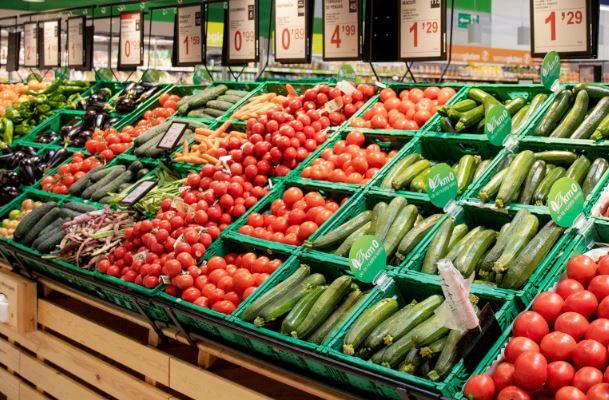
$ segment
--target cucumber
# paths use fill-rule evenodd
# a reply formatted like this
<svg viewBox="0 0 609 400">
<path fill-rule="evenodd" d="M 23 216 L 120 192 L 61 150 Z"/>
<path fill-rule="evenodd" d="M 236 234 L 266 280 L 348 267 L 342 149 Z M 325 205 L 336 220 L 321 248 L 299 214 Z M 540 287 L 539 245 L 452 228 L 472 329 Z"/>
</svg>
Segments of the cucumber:
<svg viewBox="0 0 609 400">
<path fill-rule="evenodd" d="M 63 230 L 59 230 L 52 233 L 47 237 L 44 240 L 36 249 L 41 253 L 48 253 L 54 250 L 58 244 L 60 244 L 65 236 L 65 232 Z"/>
<path fill-rule="evenodd" d="M 410 184 L 410 190 L 415 192 L 424 193 L 427 191 L 427 182 L 429 174 L 431 170 L 431 166 L 422 172 L 413 179 Z"/>
<path fill-rule="evenodd" d="M 567 170 L 565 176 L 574 179 L 581 186 L 590 168 L 590 162 L 588 158 L 581 154 L 576 160 Z"/>
<path fill-rule="evenodd" d="M 428 373 L 427 377 L 433 381 L 437 381 L 444 377 L 450 370 L 455 363 L 459 356 L 458 350 L 457 346 L 465 332 L 462 332 L 458 330 L 451 330 L 447 336 L 442 350 L 434 366 L 433 370 Z"/>
<path fill-rule="evenodd" d="M 60 218 L 62 215 L 61 208 L 55 207 L 48 212 L 44 214 L 44 216 L 38 220 L 36 222 L 27 232 L 23 238 L 19 242 L 25 245 L 28 245 L 34 241 L 42 230 L 56 219 Z"/>
<path fill-rule="evenodd" d="M 485 203 L 494 198 L 497 194 L 499 190 L 504 178 L 508 171 L 508 167 L 502 169 L 498 172 L 489 180 L 487 184 L 482 187 L 478 194 L 478 198 Z"/>
<path fill-rule="evenodd" d="M 37 238 L 33 241 L 30 247 L 37 250 L 49 236 L 52 233 L 62 229 L 63 224 L 68 220 L 66 219 L 60 218 L 55 220 L 50 224 L 45 227 L 40 233 Z"/>
<path fill-rule="evenodd" d="M 89 186 L 82 192 L 81 197 L 84 199 L 91 199 L 94 194 L 99 188 L 103 188 L 107 185 L 111 183 L 115 180 L 122 174 L 126 171 L 126 166 L 120 165 L 115 167 L 111 167 L 110 171 L 102 178 L 93 184 Z"/>
<path fill-rule="evenodd" d="M 514 228 L 511 236 L 498 260 L 494 263 L 493 270 L 497 273 L 504 273 L 509 267 L 511 262 L 516 259 L 519 253 L 534 236 L 537 232 L 539 227 L 539 220 L 535 215 L 528 213 Z"/>
<path fill-rule="evenodd" d="M 559 179 L 565 176 L 566 172 L 564 168 L 560 167 L 556 167 L 549 171 L 540 183 L 533 195 L 533 200 L 536 205 L 540 206 L 545 204 L 551 188 L 554 183 Z"/>
<path fill-rule="evenodd" d="M 537 188 L 543 179 L 546 173 L 546 163 L 542 160 L 536 160 L 533 164 L 526 178 L 524 187 L 519 197 L 518 202 L 524 204 L 530 204 L 534 193 Z"/>
<path fill-rule="evenodd" d="M 424 360 L 420 353 L 419 349 L 413 347 L 407 354 L 404 360 L 399 364 L 398 370 L 411 374 L 414 374 L 417 369 L 422 364 Z"/>
<path fill-rule="evenodd" d="M 609 113 L 609 96 L 601 98 L 596 105 L 576 129 L 570 137 L 572 139 L 588 139 L 592 134 L 606 115 L 607 116 Z"/>
<path fill-rule="evenodd" d="M 417 303 L 415 300 L 403 307 L 391 316 L 383 321 L 377 326 L 372 331 L 365 339 L 364 346 L 374 351 L 380 347 L 383 346 L 385 338 L 389 333 L 395 323 L 402 320 L 403 318 L 407 317 L 410 311 Z"/>
<path fill-rule="evenodd" d="M 171 125 L 172 121 L 166 120 L 162 122 L 162 123 L 147 130 L 142 134 L 136 137 L 133 141 L 135 146 L 139 146 L 149 141 L 155 137 L 164 134 Z"/>
<path fill-rule="evenodd" d="M 554 150 L 547 151 L 539 152 L 534 153 L 536 159 L 545 161 L 547 163 L 556 164 L 560 165 L 565 166 L 571 165 L 577 159 L 578 155 L 572 151 Z"/>
<path fill-rule="evenodd" d="M 291 291 L 297 284 L 308 276 L 310 272 L 310 267 L 302 264 L 294 273 L 284 280 L 253 301 L 244 311 L 240 317 L 245 321 L 253 321 L 258 315 L 261 310 L 268 304 Z"/>
<path fill-rule="evenodd" d="M 186 98 L 179 101 L 177 105 L 178 113 L 181 115 L 185 115 L 190 109 L 194 109 L 199 108 L 205 105 L 210 101 L 224 94 L 228 89 L 226 85 L 220 85 L 216 86 L 207 88 Z"/>
<path fill-rule="evenodd" d="M 379 241 L 383 242 L 392 224 L 398 215 L 400 211 L 407 203 L 406 199 L 403 197 L 394 197 L 388 205 L 386 210 L 384 214 L 380 214 L 377 222 L 376 229 L 374 234 Z"/>
<path fill-rule="evenodd" d="M 413 250 L 416 246 L 436 224 L 442 218 L 443 214 L 434 214 L 414 226 L 402 239 L 397 248 L 396 258 L 400 261 L 404 259 L 408 253 Z"/>
<path fill-rule="evenodd" d="M 419 349 L 420 355 L 424 358 L 432 358 L 439 354 L 445 346 L 447 339 L 447 335 L 422 348 Z"/>
<path fill-rule="evenodd" d="M 352 280 L 349 276 L 340 276 L 333 281 L 319 297 L 301 324 L 291 331 L 291 335 L 296 338 L 304 339 L 314 332 L 332 313 L 341 303 L 343 299 L 349 291 Z"/>
<path fill-rule="evenodd" d="M 584 180 L 582 189 L 585 197 L 589 195 L 599 182 L 609 168 L 609 163 L 603 158 L 596 158 L 593 162 Z"/>
<path fill-rule="evenodd" d="M 373 207 L 372 214 L 370 222 L 370 227 L 367 233 L 369 234 L 373 234 L 376 230 L 376 226 L 381 215 L 385 213 L 387 206 L 388 205 L 384 202 L 379 202 Z"/>
<path fill-rule="evenodd" d="M 391 298 L 385 298 L 370 307 L 361 314 L 355 321 L 345 336 L 342 348 L 343 353 L 350 355 L 354 354 L 360 345 L 377 326 L 396 312 L 398 308 L 397 300 Z"/>
<path fill-rule="evenodd" d="M 462 132 L 471 127 L 477 125 L 480 121 L 484 119 L 485 113 L 485 109 L 484 105 L 480 105 L 471 110 L 464 112 L 461 116 L 458 121 L 455 125 L 455 130 L 458 132 Z"/>
<path fill-rule="evenodd" d="M 204 108 L 199 108 L 201 109 L 195 109 L 190 111 L 185 115 L 189 118 L 208 118 L 212 119 L 216 118 L 206 113 Z"/>
<path fill-rule="evenodd" d="M 489 158 L 488 160 L 484 160 L 479 163 L 476 168 L 473 179 L 475 179 L 482 175 L 482 174 L 485 170 L 490 164 L 491 160 Z"/>
<path fill-rule="evenodd" d="M 334 252 L 335 255 L 342 257 L 347 257 L 348 254 L 354 242 L 359 238 L 367 234 L 370 228 L 371 222 L 368 222 L 350 235 L 346 238 L 343 242 Z"/>
<path fill-rule="evenodd" d="M 535 95 L 531 101 L 528 109 L 522 118 L 517 125 L 512 125 L 512 134 L 517 132 L 528 123 L 530 119 L 535 113 L 544 103 L 547 99 L 548 96 L 544 93 L 540 93 Z"/>
<path fill-rule="evenodd" d="M 293 331 L 294 333 L 306 318 L 315 303 L 327 288 L 324 286 L 317 286 L 299 300 L 296 304 L 283 320 L 280 330 L 281 333 L 285 335 L 290 335 Z"/>
<path fill-rule="evenodd" d="M 521 109 L 525 106 L 527 105 L 527 100 L 523 97 L 516 97 L 516 98 L 508 101 L 505 106 L 506 110 L 508 111 L 511 116 L 513 116 Z"/>
<path fill-rule="evenodd" d="M 573 100 L 573 93 L 568 89 L 562 89 L 556 96 L 553 102 L 548 109 L 544 117 L 534 133 L 535 136 L 549 136 L 552 131 L 554 130 L 568 110 Z"/>
<path fill-rule="evenodd" d="M 13 238 L 18 242 L 21 242 L 21 240 L 28 232 L 32 228 L 49 212 L 57 207 L 57 203 L 53 201 L 48 202 L 44 203 L 30 211 L 19 223 L 16 228 L 13 234 Z"/>
<path fill-rule="evenodd" d="M 520 126 L 522 123 L 524 118 L 528 111 L 530 107 L 531 106 L 527 105 L 523 107 L 517 112 L 516 112 L 512 118 L 512 133 L 514 128 L 514 126 Z"/>
<path fill-rule="evenodd" d="M 89 184 L 92 175 L 103 169 L 103 165 L 98 165 L 93 168 L 71 185 L 68 191 L 70 195 L 75 196 L 79 196 L 82 192 Z"/>
<path fill-rule="evenodd" d="M 325 284 L 325 279 L 323 275 L 318 273 L 310 275 L 302 280 L 288 292 L 268 304 L 261 309 L 258 315 L 254 320 L 254 324 L 257 326 L 263 326 L 281 317 L 289 312 L 301 298 L 307 294 L 314 288 Z"/>
<path fill-rule="evenodd" d="M 503 208 L 508 205 L 514 195 L 521 186 L 525 179 L 535 159 L 534 153 L 528 149 L 518 153 L 510 165 L 502 182 L 495 200 L 496 207 Z"/>
<path fill-rule="evenodd" d="M 396 176 L 402 175 L 405 170 L 411 165 L 420 160 L 421 160 L 422 156 L 418 153 L 414 153 L 407 156 L 402 160 L 396 163 L 388 172 L 386 176 L 383 180 L 380 187 L 386 189 L 392 189 L 392 183 Z"/>
<path fill-rule="evenodd" d="M 582 122 L 588 108 L 589 98 L 588 93 L 584 90 L 582 90 L 577 93 L 573 106 L 562 120 L 550 135 L 550 137 L 565 138 L 570 136 Z"/>
<path fill-rule="evenodd" d="M 225 92 L 225 95 L 228 95 L 242 98 L 248 95 L 250 93 L 247 91 L 238 90 L 232 89 L 230 89 Z"/>
<path fill-rule="evenodd" d="M 336 246 L 345 239 L 352 233 L 365 224 L 370 221 L 372 215 L 372 211 L 365 211 L 344 223 L 330 232 L 315 239 L 313 242 L 305 241 L 304 246 L 311 249 L 322 249 Z"/>
<path fill-rule="evenodd" d="M 491 229 L 486 229 L 474 236 L 472 242 L 467 251 L 459 255 L 455 260 L 454 265 L 460 271 L 464 277 L 469 277 L 476 269 L 486 251 L 494 244 L 497 238 L 497 232 Z"/>
<path fill-rule="evenodd" d="M 477 234 L 483 229 L 480 225 L 471 230 L 460 240 L 455 244 L 447 254 L 445 258 L 449 259 L 454 262 L 457 256 L 462 253 Z"/>
<path fill-rule="evenodd" d="M 220 96 L 215 100 L 220 101 L 224 101 L 233 104 L 233 105 L 238 102 L 241 101 L 242 97 L 243 96 L 236 96 L 227 94 L 223 94 L 225 95 Z"/>
<path fill-rule="evenodd" d="M 323 343 L 328 337 L 331 332 L 337 327 L 341 325 L 352 312 L 361 302 L 364 298 L 360 290 L 357 289 L 350 292 L 342 303 L 330 316 L 311 336 L 308 341 L 319 344 Z"/>
<path fill-rule="evenodd" d="M 467 233 L 468 233 L 469 229 L 467 225 L 463 223 L 455 226 L 451 235 L 447 250 L 447 254 Z"/>
<path fill-rule="evenodd" d="M 103 186 L 98 187 L 95 191 L 90 197 L 92 201 L 98 201 L 109 193 L 113 193 L 118 191 L 119 186 L 124 183 L 129 183 L 133 180 L 134 176 L 133 171 L 127 170 Z"/>
<path fill-rule="evenodd" d="M 403 238 L 413 227 L 418 215 L 418 210 L 416 206 L 412 205 L 406 205 L 401 209 L 391 225 L 383 242 L 386 253 L 388 257 L 394 254 L 395 251 L 400 242 Z"/>
<path fill-rule="evenodd" d="M 574 87 L 574 91 L 577 93 L 581 91 L 586 91 L 589 97 L 596 99 L 599 99 L 609 95 L 609 88 L 607 87 L 592 83 L 579 83 Z"/>
<path fill-rule="evenodd" d="M 455 221 L 453 217 L 449 217 L 439 227 L 429 245 L 420 271 L 427 274 L 437 274 L 437 262 L 445 256 L 448 251 L 448 247 L 453 230 Z"/>
<path fill-rule="evenodd" d="M 552 221 L 549 221 L 522 250 L 515 260 L 510 266 L 501 283 L 501 287 L 511 289 L 520 289 L 550 251 L 555 243 L 561 235 L 564 229 L 555 225 Z"/>
<path fill-rule="evenodd" d="M 434 311 L 443 303 L 444 297 L 440 295 L 433 295 L 407 309 L 400 313 L 401 317 L 392 321 L 386 329 L 386 333 L 383 339 L 385 345 L 390 346 L 407 334 L 414 328 L 433 315 Z"/>
<path fill-rule="evenodd" d="M 203 109 L 203 112 L 214 117 L 215 118 L 222 117 L 226 111 L 221 110 L 207 107 Z"/>
<path fill-rule="evenodd" d="M 430 161 L 426 159 L 422 159 L 409 166 L 402 172 L 395 177 L 392 182 L 392 185 L 394 189 L 398 190 L 406 188 L 414 178 L 425 170 L 431 167 Z"/>
<path fill-rule="evenodd" d="M 480 156 L 465 155 L 460 158 L 459 162 L 455 171 L 455 173 L 457 180 L 458 189 L 457 194 L 462 194 L 472 180 L 474 176 L 477 164 L 479 164 L 481 160 Z"/>
<path fill-rule="evenodd" d="M 486 254 L 480 263 L 478 272 L 482 276 L 484 272 L 492 270 L 494 263 L 501 255 L 512 234 L 514 225 L 525 215 L 529 212 L 525 210 L 519 210 L 511 223 L 504 224 L 498 233 L 496 242 L 493 246 Z"/>
<path fill-rule="evenodd" d="M 212 100 L 207 102 L 206 107 L 222 111 L 226 111 L 230 109 L 233 105 L 234 104 L 229 102 L 218 100 Z"/>
</svg>

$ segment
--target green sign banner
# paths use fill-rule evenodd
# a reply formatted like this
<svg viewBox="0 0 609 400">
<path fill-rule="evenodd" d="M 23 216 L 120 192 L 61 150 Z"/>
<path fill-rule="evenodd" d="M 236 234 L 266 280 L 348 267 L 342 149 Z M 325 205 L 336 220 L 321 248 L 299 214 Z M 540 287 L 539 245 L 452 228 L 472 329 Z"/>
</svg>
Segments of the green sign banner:
<svg viewBox="0 0 609 400">
<path fill-rule="evenodd" d="M 349 257 L 350 270 L 357 279 L 363 282 L 370 283 L 386 268 L 386 252 L 383 243 L 377 239 L 374 235 L 364 235 L 356 240 L 350 250 Z"/>
<path fill-rule="evenodd" d="M 433 205 L 440 208 L 444 207 L 452 200 L 456 197 L 458 189 L 457 181 L 454 170 L 447 163 L 441 163 L 432 167 L 427 179 L 427 192 Z"/>
<path fill-rule="evenodd" d="M 541 80 L 543 85 L 546 89 L 555 91 L 559 87 L 560 67 L 560 57 L 556 51 L 551 51 L 546 54 L 542 63 L 541 70 Z"/>
<path fill-rule="evenodd" d="M 563 177 L 555 182 L 551 188 L 548 197 L 548 207 L 552 220 L 558 225 L 562 227 L 571 227 L 579 215 L 583 212 L 584 206 L 584 196 L 582 190 L 577 182 L 573 178 Z"/>
<path fill-rule="evenodd" d="M 496 146 L 502 146 L 507 136 L 511 133 L 512 127 L 512 123 L 511 116 L 503 104 L 497 104 L 491 107 L 486 117 L 485 132 L 491 143 Z"/>
</svg>

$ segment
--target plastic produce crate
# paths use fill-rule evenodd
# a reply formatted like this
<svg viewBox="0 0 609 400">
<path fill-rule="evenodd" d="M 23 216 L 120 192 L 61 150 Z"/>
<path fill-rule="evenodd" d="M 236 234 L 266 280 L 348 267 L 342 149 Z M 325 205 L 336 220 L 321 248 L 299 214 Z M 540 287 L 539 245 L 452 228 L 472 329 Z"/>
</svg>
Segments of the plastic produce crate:
<svg viewBox="0 0 609 400">
<path fill-rule="evenodd" d="M 51 131 L 58 133 L 62 126 L 77 118 L 81 120 L 85 113 L 84 111 L 74 110 L 62 110 L 55 113 L 42 123 L 37 126 L 26 135 L 19 139 L 20 143 L 26 145 L 39 146 L 48 144 L 36 142 L 36 140 L 40 134 Z M 60 141 L 60 137 L 49 143 L 49 144 L 59 147 L 63 147 Z M 79 151 L 86 152 L 83 145 L 83 148 L 67 148 L 73 151 Z"/>
<path fill-rule="evenodd" d="M 158 104 L 158 97 L 172 88 L 173 84 L 156 83 L 153 85 L 159 87 L 155 93 L 149 98 L 145 100 L 138 104 L 134 110 L 128 113 L 120 114 L 123 118 L 128 119 L 132 118 L 137 115 L 141 115 L 146 109 L 149 109 L 151 104 Z M 125 85 L 121 91 L 112 97 L 110 104 L 114 106 L 116 102 L 130 84 L 132 82 L 125 82 L 124 81 Z"/>
</svg>

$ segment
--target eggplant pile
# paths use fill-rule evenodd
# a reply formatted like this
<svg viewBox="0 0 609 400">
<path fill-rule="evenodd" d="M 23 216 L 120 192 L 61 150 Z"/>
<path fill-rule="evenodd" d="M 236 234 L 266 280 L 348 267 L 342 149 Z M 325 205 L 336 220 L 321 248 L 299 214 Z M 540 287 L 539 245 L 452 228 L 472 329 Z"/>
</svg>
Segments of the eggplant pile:
<svg viewBox="0 0 609 400">
<path fill-rule="evenodd" d="M 114 107 L 117 112 L 123 114 L 129 113 L 135 110 L 140 104 L 153 97 L 160 88 L 161 87 L 148 82 L 130 82 L 125 88 L 118 98 Z"/>
<path fill-rule="evenodd" d="M 80 95 L 75 95 L 77 96 L 71 104 L 70 102 L 71 108 L 79 110 L 84 110 L 86 111 L 92 109 L 102 111 L 112 112 L 112 107 L 108 103 L 113 94 L 109 88 L 102 88 L 85 98 L 80 97 Z"/>
<path fill-rule="evenodd" d="M 71 147 L 84 147 L 87 141 L 91 139 L 93 132 L 98 129 L 106 130 L 121 119 L 117 117 L 112 117 L 105 111 L 92 107 L 88 109 L 83 117 L 76 117 L 65 124 L 57 131 L 50 129 L 38 135 L 35 141 L 38 143 L 54 143 L 58 138 L 61 145 L 67 145 Z"/>
</svg>

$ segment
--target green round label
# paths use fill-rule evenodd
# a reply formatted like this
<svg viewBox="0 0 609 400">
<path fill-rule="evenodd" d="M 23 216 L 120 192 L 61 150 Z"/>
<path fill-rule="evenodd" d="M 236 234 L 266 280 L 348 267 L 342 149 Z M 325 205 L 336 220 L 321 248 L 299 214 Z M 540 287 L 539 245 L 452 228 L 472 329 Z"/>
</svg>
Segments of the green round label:
<svg viewBox="0 0 609 400">
<path fill-rule="evenodd" d="M 198 85 L 199 85 L 205 82 L 211 81 L 211 76 L 203 66 L 198 66 L 200 67 L 197 67 L 193 75 L 193 84 Z"/>
<path fill-rule="evenodd" d="M 491 144 L 498 146 L 502 146 L 506 138 L 511 133 L 512 125 L 511 116 L 503 104 L 497 104 L 491 107 L 486 117 L 485 128 L 485 132 Z"/>
<path fill-rule="evenodd" d="M 437 207 L 442 208 L 456 197 L 458 190 L 457 179 L 454 171 L 447 163 L 441 163 L 432 167 L 427 178 L 427 192 L 433 205 Z"/>
<path fill-rule="evenodd" d="M 349 259 L 350 269 L 354 276 L 360 281 L 368 283 L 374 281 L 378 274 L 384 270 L 386 266 L 386 252 L 383 244 L 373 235 L 364 235 L 356 240 L 352 246 L 349 253 Z"/>
<path fill-rule="evenodd" d="M 583 212 L 584 206 L 584 195 L 578 183 L 573 178 L 563 177 L 555 182 L 551 188 L 548 197 L 548 207 L 552 220 L 558 225 L 562 227 L 570 227 L 577 218 Z"/>
<path fill-rule="evenodd" d="M 558 85 L 558 81 L 560 76 L 560 57 L 556 51 L 551 51 L 546 54 L 542 63 L 541 70 L 541 79 L 543 86 L 547 89 L 552 90 L 555 85 Z"/>
<path fill-rule="evenodd" d="M 348 64 L 342 64 L 339 68 L 337 72 L 337 81 L 347 80 L 348 81 L 355 82 L 357 77 L 357 75 L 352 65 Z"/>
</svg>

